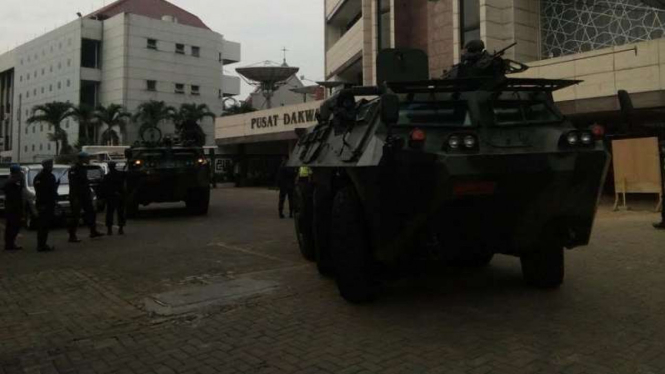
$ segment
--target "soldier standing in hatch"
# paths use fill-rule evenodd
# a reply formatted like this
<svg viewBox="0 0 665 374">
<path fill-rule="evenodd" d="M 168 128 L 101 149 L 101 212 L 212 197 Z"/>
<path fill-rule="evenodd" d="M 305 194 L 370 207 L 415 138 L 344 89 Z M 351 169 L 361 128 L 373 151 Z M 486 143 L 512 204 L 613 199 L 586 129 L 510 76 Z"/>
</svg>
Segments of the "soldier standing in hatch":
<svg viewBox="0 0 665 374">
<path fill-rule="evenodd" d="M 40 252 L 45 252 L 52 251 L 56 248 L 47 245 L 48 234 L 52 223 L 57 199 L 58 182 L 52 172 L 53 168 L 53 160 L 47 160 L 42 162 L 42 169 L 35 177 L 33 183 L 36 195 L 36 207 L 38 215 L 37 220 L 38 227 L 37 238 L 38 244 L 36 249 Z"/>
<path fill-rule="evenodd" d="M 5 250 L 10 251 L 20 250 L 23 248 L 15 244 L 20 230 L 23 207 L 23 200 L 22 196 L 23 190 L 23 175 L 19 165 L 10 165 L 10 176 L 3 187 L 6 199 L 5 212 L 6 223 L 4 236 L 5 246 Z"/>
<path fill-rule="evenodd" d="M 77 236 L 77 230 L 82 210 L 85 224 L 90 228 L 90 238 L 97 238 L 105 235 L 97 231 L 96 226 L 96 215 L 92 200 L 92 193 L 89 182 L 85 165 L 87 164 L 89 157 L 87 153 L 82 152 L 77 156 L 77 161 L 70 169 L 68 173 L 70 186 L 70 200 L 72 215 L 69 227 L 69 243 L 79 243 L 80 241 Z"/>
<path fill-rule="evenodd" d="M 279 217 L 284 219 L 284 212 L 283 214 L 285 199 L 288 198 L 289 210 L 289 217 L 293 218 L 293 195 L 295 187 L 295 182 L 296 174 L 294 169 L 286 166 L 288 161 L 287 157 L 283 157 L 277 176 L 277 182 L 280 190 L 278 207 Z"/>
<path fill-rule="evenodd" d="M 106 218 L 107 234 L 112 236 L 113 232 L 114 216 L 117 211 L 118 225 L 119 226 L 118 233 L 120 235 L 124 235 L 124 227 L 126 222 L 125 217 L 125 198 L 126 194 L 124 173 L 117 170 L 115 162 L 108 162 L 109 172 L 104 178 L 103 183 L 103 191 L 105 191 L 106 196 Z"/>
</svg>

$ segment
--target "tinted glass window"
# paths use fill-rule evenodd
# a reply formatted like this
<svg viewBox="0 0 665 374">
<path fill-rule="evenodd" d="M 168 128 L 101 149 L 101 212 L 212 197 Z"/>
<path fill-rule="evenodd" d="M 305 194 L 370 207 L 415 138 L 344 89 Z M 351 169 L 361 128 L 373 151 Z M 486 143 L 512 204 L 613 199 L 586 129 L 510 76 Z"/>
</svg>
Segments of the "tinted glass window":
<svg viewBox="0 0 665 374">
<path fill-rule="evenodd" d="M 532 101 L 495 101 L 493 104 L 493 109 L 496 125 L 512 125 L 555 122 L 561 120 L 560 115 L 551 110 L 544 102 Z"/>
</svg>

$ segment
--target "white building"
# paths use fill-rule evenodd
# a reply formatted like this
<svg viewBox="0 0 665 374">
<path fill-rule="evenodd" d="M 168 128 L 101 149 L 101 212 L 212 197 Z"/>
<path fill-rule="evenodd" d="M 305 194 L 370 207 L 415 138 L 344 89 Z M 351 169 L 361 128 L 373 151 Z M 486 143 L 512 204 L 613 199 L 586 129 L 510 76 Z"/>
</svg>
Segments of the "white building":
<svg viewBox="0 0 665 374">
<path fill-rule="evenodd" d="M 222 113 L 222 98 L 240 93 L 240 79 L 223 75 L 223 66 L 240 61 L 240 44 L 226 40 L 222 35 L 209 29 L 197 16 L 163 0 L 119 0 L 99 10 L 22 45 L 0 57 L 0 150 L 5 160 L 30 162 L 55 155 L 55 147 L 46 134 L 53 131 L 46 124 L 27 125 L 26 121 L 35 105 L 56 101 L 67 101 L 74 104 L 107 105 L 114 103 L 122 105 L 132 113 L 140 103 L 150 100 L 165 101 L 168 105 L 177 106 L 183 103 L 205 103 L 216 114 Z M 75 143 L 79 136 L 79 126 L 74 120 L 67 120 L 62 127 L 68 133 L 70 143 Z M 214 144 L 214 125 L 212 119 L 203 124 L 208 144 Z M 128 126 L 125 145 L 138 139 L 138 126 Z M 173 128 L 161 128 L 164 133 L 173 133 Z"/>
</svg>

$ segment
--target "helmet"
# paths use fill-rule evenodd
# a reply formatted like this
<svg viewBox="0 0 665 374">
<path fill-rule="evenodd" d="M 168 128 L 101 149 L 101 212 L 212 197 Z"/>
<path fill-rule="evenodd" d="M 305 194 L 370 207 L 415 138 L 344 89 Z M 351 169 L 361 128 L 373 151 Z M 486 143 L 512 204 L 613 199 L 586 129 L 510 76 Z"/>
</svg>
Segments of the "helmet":
<svg viewBox="0 0 665 374">
<path fill-rule="evenodd" d="M 86 152 L 83 151 L 78 153 L 78 158 L 81 159 L 89 158 L 91 156 Z"/>
<path fill-rule="evenodd" d="M 16 164 L 11 164 L 9 170 L 10 168 L 10 173 L 19 173 L 21 172 L 21 168 L 20 165 Z"/>
</svg>

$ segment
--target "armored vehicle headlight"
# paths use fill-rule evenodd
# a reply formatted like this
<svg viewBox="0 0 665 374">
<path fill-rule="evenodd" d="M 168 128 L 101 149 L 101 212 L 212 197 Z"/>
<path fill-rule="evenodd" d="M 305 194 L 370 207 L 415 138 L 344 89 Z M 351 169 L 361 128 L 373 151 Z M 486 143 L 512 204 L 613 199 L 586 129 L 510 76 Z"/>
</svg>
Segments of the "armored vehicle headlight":
<svg viewBox="0 0 665 374">
<path fill-rule="evenodd" d="M 471 135 L 468 135 L 464 137 L 464 146 L 468 148 L 473 148 L 476 146 L 477 142 L 475 137 Z"/>
<path fill-rule="evenodd" d="M 578 134 L 575 132 L 570 132 L 567 136 L 567 141 L 570 145 L 574 145 L 578 144 L 580 140 Z"/>
<path fill-rule="evenodd" d="M 451 149 L 457 149 L 460 147 L 461 141 L 459 136 L 455 135 L 454 135 L 450 137 L 448 141 L 448 144 Z"/>
<path fill-rule="evenodd" d="M 580 139 L 583 144 L 588 145 L 592 143 L 593 139 L 592 133 L 584 132 L 580 134 Z"/>
<path fill-rule="evenodd" d="M 140 166 L 142 165 L 142 161 L 140 160 L 135 160 L 134 163 L 135 166 Z"/>
</svg>

